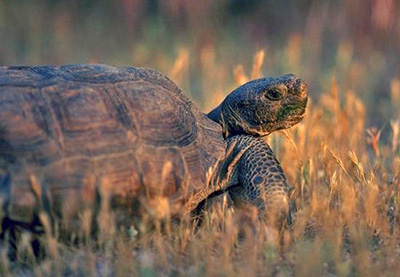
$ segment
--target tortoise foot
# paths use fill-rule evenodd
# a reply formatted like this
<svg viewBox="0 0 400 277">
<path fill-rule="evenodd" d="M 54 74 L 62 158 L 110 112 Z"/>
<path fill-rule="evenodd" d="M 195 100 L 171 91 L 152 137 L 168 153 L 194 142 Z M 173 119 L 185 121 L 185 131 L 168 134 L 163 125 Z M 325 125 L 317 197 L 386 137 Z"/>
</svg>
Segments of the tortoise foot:
<svg viewBox="0 0 400 277">
<path fill-rule="evenodd" d="M 44 255 L 44 249 L 41 245 L 37 235 L 42 235 L 44 232 L 41 223 L 36 219 L 33 220 L 32 223 L 27 223 L 14 220 L 6 216 L 3 220 L 1 226 L 2 230 L 0 234 L 0 245 L 8 248 L 8 256 L 11 261 L 15 261 L 18 256 L 18 247 L 20 243 L 21 236 L 23 232 L 29 232 L 32 236 L 30 242 L 33 253 L 36 259 L 41 259 Z"/>
</svg>

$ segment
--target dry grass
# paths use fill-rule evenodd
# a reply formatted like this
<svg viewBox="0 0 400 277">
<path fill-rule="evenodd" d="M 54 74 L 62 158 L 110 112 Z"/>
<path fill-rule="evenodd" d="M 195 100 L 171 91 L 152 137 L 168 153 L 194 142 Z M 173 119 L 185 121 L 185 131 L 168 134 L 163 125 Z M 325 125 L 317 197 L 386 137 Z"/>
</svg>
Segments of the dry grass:
<svg viewBox="0 0 400 277">
<path fill-rule="evenodd" d="M 98 219 L 100 234 L 97 240 L 90 238 L 86 211 L 82 216 L 82 238 L 78 244 L 70 244 L 66 240 L 61 241 L 50 230 L 48 218 L 40 216 L 45 223 L 45 235 L 40 238 L 47 254 L 41 262 L 36 261 L 29 243 L 31 234 L 24 233 L 19 241 L 17 262 L 9 262 L 4 247 L 0 253 L 0 272 L 4 275 L 20 274 L 44 276 L 63 275 L 87 275 L 116 276 L 137 275 L 149 276 L 160 275 L 186 275 L 195 276 L 236 275 L 243 276 L 268 275 L 291 276 L 349 275 L 374 276 L 380 274 L 395 276 L 400 268 L 398 201 L 400 170 L 400 160 L 397 154 L 399 122 L 395 120 L 391 122 L 391 137 L 388 144 L 381 143 L 381 130 L 365 127 L 365 106 L 353 91 L 338 87 L 337 81 L 333 76 L 330 87 L 317 103 L 311 102 L 303 122 L 289 130 L 269 136 L 267 140 L 273 147 L 295 189 L 293 193 L 298 208 L 293 225 L 280 234 L 258 219 L 256 211 L 227 207 L 225 198 L 206 213 L 203 225 L 197 229 L 187 219 L 177 223 L 160 221 L 167 216 L 160 216 L 153 231 L 147 232 L 149 222 L 145 221 L 137 228 L 125 226 L 121 233 L 115 225 L 113 214 L 107 205 L 102 207 Z M 255 54 L 249 77 L 239 64 L 231 73 L 238 84 L 261 75 L 265 52 L 260 51 Z M 171 74 L 178 80 L 185 75 L 186 67 L 190 60 L 187 50 L 183 49 L 171 68 Z M 213 70 L 215 53 L 210 48 L 203 55 L 205 71 Z M 156 212 L 158 204 L 163 213 L 169 211 L 162 200 L 153 202 Z M 225 96 L 217 87 L 212 96 L 221 99 Z M 393 81 L 392 90 L 393 98 L 397 97 L 397 81 Z M 210 75 L 203 78 L 210 80 Z M 139 236 L 139 231 L 146 235 Z"/>
<path fill-rule="evenodd" d="M 248 1 L 256 3 L 250 12 L 230 9 L 230 3 L 239 1 L 197 1 L 171 0 L 159 1 L 158 13 L 146 11 L 149 1 L 124 0 L 112 1 L 89 1 L 81 6 L 79 1 L 0 1 L 0 64 L 49 64 L 94 62 L 111 64 L 152 67 L 164 72 L 188 92 L 203 111 L 208 112 L 222 101 L 226 94 L 247 80 L 261 76 L 295 73 L 309 82 L 311 97 L 305 119 L 292 129 L 270 135 L 267 140 L 274 150 L 294 188 L 293 195 L 298 209 L 292 226 L 279 234 L 258 219 L 256 211 L 227 207 L 225 198 L 206 213 L 203 225 L 196 229 L 187 218 L 178 223 L 169 221 L 167 202 L 162 197 L 148 204 L 156 219 L 154 230 L 149 232 L 150 219 L 145 219 L 138 227 L 126 226 L 121 230 L 114 224 L 115 216 L 107 205 L 103 205 L 98 219 L 99 234 L 96 240 L 90 236 L 92 211 L 83 211 L 81 217 L 82 230 L 69 239 L 59 239 L 58 232 L 51 232 L 49 219 L 43 214 L 45 235 L 40 238 L 47 254 L 39 263 L 35 258 L 30 244 L 31 234 L 24 233 L 19 241 L 17 262 L 10 262 L 5 248 L 0 248 L 0 275 L 50 276 L 71 275 L 130 276 L 186 275 L 293 276 L 398 276 L 400 271 L 399 210 L 400 158 L 399 154 L 400 86 L 399 64 L 400 30 L 399 2 L 394 0 L 332 1 L 267 1 Z M 165 172 L 173 169 L 166 165 Z"/>
</svg>

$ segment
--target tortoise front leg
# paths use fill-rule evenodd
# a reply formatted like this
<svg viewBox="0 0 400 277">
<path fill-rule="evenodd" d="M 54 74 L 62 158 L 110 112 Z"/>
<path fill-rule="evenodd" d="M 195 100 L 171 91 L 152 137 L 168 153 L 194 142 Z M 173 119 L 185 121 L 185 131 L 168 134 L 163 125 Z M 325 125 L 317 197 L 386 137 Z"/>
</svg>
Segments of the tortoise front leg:
<svg viewBox="0 0 400 277">
<path fill-rule="evenodd" d="M 4 217 L 7 215 L 8 210 L 8 206 L 11 195 L 11 176 L 9 172 L 5 170 L 0 167 L 0 222 L 2 222 Z M 1 234 L 2 230 L 0 230 Z"/>
<path fill-rule="evenodd" d="M 197 195 L 194 198 L 191 211 L 193 215 L 200 216 L 207 205 L 207 202 L 223 193 L 228 192 L 236 206 L 254 206 L 258 208 L 261 214 L 267 215 L 270 218 L 281 218 L 286 215 L 287 222 L 291 224 L 291 209 L 289 209 L 289 193 L 291 188 L 283 171 L 279 163 L 268 144 L 262 139 L 247 135 L 238 135 L 227 139 L 227 148 L 225 157 L 216 167 L 213 172 L 209 185 Z"/>
<path fill-rule="evenodd" d="M 269 217 L 280 218 L 284 215 L 287 216 L 288 223 L 291 223 L 291 215 L 289 207 L 289 193 L 291 189 L 283 170 L 268 144 L 263 139 L 245 135 L 238 135 L 228 139 L 228 148 L 233 147 L 237 149 L 245 149 L 229 175 L 231 176 L 227 188 L 235 205 L 249 205 L 256 206 L 261 212 Z"/>
<path fill-rule="evenodd" d="M 33 236 L 31 242 L 32 249 L 34 253 L 35 257 L 40 258 L 43 256 L 43 250 L 38 239 L 35 235 L 40 235 L 44 234 L 43 227 L 38 216 L 35 213 L 33 219 L 31 223 L 15 220 L 9 217 L 8 212 L 9 207 L 8 207 L 11 196 L 11 188 L 12 182 L 11 174 L 3 171 L 3 174 L 0 174 L 0 198 L 1 202 L 0 221 L 0 243 L 8 247 L 8 255 L 10 260 L 14 261 L 17 256 L 17 247 L 20 236 L 22 232 L 30 232 Z"/>
</svg>

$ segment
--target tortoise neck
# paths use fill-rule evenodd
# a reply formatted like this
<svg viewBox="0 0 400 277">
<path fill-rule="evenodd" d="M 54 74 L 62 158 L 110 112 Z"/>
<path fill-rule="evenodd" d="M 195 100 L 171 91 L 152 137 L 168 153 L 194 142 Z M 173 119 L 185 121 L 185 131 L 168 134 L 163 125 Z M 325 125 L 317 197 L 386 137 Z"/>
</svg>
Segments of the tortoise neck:
<svg viewBox="0 0 400 277">
<path fill-rule="evenodd" d="M 217 123 L 222 124 L 222 104 L 219 105 L 219 106 L 214 109 L 209 113 L 207 115 L 210 119 Z"/>
</svg>

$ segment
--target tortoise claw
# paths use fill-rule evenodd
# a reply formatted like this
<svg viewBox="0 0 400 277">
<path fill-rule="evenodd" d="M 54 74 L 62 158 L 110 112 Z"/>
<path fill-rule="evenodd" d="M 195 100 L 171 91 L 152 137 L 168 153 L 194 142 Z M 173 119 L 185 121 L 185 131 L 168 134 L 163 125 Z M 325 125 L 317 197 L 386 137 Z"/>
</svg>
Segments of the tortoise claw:
<svg viewBox="0 0 400 277">
<path fill-rule="evenodd" d="M 0 197 L 1 213 L 2 213 L 0 216 L 4 216 L 7 214 L 7 210 L 9 201 L 11 194 L 11 176 L 8 172 L 4 172 L 4 174 L 3 175 L 0 169 Z"/>
<path fill-rule="evenodd" d="M 289 225 L 289 226 L 293 224 L 293 214 L 297 212 L 297 209 L 296 204 L 293 200 L 289 202 L 289 209 L 287 217 L 287 225 Z"/>
<path fill-rule="evenodd" d="M 389 218 L 390 230 L 390 234 L 392 235 L 394 230 L 395 220 L 395 216 L 394 207 L 391 205 L 389 209 L 387 214 Z"/>
</svg>

